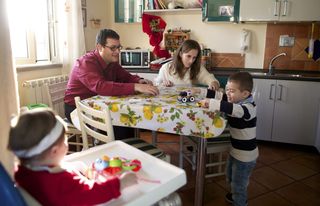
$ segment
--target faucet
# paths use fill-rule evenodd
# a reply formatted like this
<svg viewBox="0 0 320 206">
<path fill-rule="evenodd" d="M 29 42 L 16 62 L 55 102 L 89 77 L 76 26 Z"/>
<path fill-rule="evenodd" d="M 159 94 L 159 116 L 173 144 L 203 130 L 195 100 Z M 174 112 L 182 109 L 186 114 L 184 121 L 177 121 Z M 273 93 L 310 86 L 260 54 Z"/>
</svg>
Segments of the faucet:
<svg viewBox="0 0 320 206">
<path fill-rule="evenodd" d="M 272 65 L 275 60 L 281 56 L 285 56 L 288 54 L 284 53 L 281 53 L 277 55 L 272 58 L 269 64 L 269 70 L 268 74 L 271 75 L 275 74 L 274 73 L 274 66 Z"/>
</svg>

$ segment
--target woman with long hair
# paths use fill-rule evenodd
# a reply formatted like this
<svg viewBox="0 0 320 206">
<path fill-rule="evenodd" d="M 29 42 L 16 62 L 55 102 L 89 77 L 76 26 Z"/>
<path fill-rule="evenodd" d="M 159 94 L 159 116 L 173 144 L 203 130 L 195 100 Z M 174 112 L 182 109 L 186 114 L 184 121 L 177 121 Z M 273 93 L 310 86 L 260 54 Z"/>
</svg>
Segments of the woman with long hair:
<svg viewBox="0 0 320 206">
<path fill-rule="evenodd" d="M 200 46 L 198 42 L 194 40 L 185 40 L 181 45 L 175 52 L 173 57 L 173 61 L 167 63 L 162 66 L 156 79 L 154 80 L 157 85 L 171 86 L 176 85 L 205 85 L 209 88 L 214 90 L 218 89 L 220 85 L 218 81 L 214 76 L 214 75 L 209 73 L 205 67 L 201 65 L 201 50 Z"/>
</svg>

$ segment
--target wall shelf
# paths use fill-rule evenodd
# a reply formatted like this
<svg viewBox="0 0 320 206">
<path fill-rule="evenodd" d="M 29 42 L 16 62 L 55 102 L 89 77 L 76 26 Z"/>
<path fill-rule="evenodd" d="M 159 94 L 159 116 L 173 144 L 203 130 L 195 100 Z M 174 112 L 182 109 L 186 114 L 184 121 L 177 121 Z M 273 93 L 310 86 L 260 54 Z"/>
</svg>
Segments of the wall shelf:
<svg viewBox="0 0 320 206">
<path fill-rule="evenodd" d="M 183 42 L 184 41 L 190 38 L 190 34 L 189 33 L 179 32 L 174 32 L 170 33 L 165 33 L 164 37 L 165 41 L 165 45 L 166 49 L 172 52 L 174 52 Z"/>
<path fill-rule="evenodd" d="M 189 13 L 187 14 L 192 13 L 201 13 L 202 9 L 203 8 L 191 8 L 187 9 L 160 9 L 148 10 L 144 10 L 145 13 L 155 13 L 172 14 L 180 14 Z"/>
</svg>

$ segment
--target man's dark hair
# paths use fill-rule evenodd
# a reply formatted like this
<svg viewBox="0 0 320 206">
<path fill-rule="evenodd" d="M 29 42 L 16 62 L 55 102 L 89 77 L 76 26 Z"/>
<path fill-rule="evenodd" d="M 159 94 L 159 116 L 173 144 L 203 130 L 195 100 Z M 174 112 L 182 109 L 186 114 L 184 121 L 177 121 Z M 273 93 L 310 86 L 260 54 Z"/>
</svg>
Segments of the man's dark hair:
<svg viewBox="0 0 320 206">
<path fill-rule="evenodd" d="M 103 29 L 101 30 L 100 30 L 96 37 L 96 44 L 105 45 L 106 45 L 106 39 L 109 38 L 119 40 L 120 38 L 120 37 L 117 32 L 113 31 L 115 30 L 107 29 Z"/>
<path fill-rule="evenodd" d="M 233 82 L 234 82 L 238 83 L 241 91 L 248 90 L 246 91 L 252 92 L 253 86 L 253 79 L 250 73 L 246 72 L 238 72 L 229 76 L 228 81 Z"/>
</svg>

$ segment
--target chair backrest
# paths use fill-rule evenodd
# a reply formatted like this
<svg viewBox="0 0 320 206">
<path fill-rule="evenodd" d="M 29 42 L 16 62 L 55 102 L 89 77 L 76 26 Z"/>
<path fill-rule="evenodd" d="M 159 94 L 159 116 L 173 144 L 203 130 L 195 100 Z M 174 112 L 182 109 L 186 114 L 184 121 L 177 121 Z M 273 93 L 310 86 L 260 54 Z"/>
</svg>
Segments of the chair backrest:
<svg viewBox="0 0 320 206">
<path fill-rule="evenodd" d="M 88 135 L 96 139 L 107 143 L 108 142 L 114 141 L 114 133 L 109 109 L 105 109 L 102 111 L 96 110 L 86 105 L 81 102 L 79 97 L 75 97 L 75 101 L 81 129 L 84 147 L 84 149 L 88 149 Z"/>
<path fill-rule="evenodd" d="M 63 118 L 65 117 L 64 104 L 64 100 L 65 92 L 67 85 L 67 81 L 63 81 L 65 82 L 53 83 L 55 84 L 49 84 L 45 85 L 45 86 L 47 93 L 49 105 L 59 116 Z"/>
<path fill-rule="evenodd" d="M 15 187 L 15 185 L 11 178 L 3 166 L 1 162 L 0 163 L 0 198 L 1 202 L 0 204 L 6 206 L 12 205 L 19 206 L 27 206 L 27 205 L 19 191 L 17 187 Z"/>
</svg>

